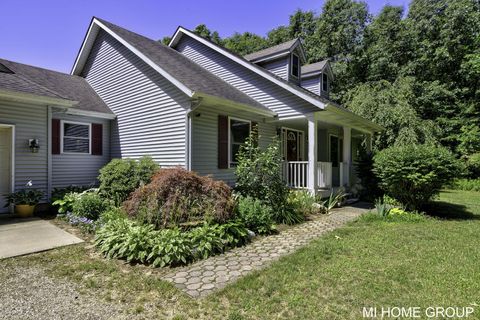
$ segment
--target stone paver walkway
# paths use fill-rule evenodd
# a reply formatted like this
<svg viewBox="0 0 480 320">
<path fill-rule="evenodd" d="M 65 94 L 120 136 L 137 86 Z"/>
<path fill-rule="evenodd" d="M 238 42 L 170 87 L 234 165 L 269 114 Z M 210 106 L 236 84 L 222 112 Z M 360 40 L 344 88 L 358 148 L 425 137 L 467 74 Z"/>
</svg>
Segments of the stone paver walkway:
<svg viewBox="0 0 480 320">
<path fill-rule="evenodd" d="M 176 270 L 164 276 L 163 279 L 174 283 L 176 287 L 184 291 L 192 297 L 203 297 L 224 286 L 253 271 L 263 268 L 280 257 L 291 253 L 327 232 L 337 228 L 354 219 L 363 213 L 369 210 L 366 204 L 361 203 L 354 206 L 348 206 L 333 210 L 332 214 L 318 217 L 314 220 L 298 225 L 276 235 L 261 238 L 243 247 L 237 248 L 220 255 L 214 256 Z"/>
</svg>

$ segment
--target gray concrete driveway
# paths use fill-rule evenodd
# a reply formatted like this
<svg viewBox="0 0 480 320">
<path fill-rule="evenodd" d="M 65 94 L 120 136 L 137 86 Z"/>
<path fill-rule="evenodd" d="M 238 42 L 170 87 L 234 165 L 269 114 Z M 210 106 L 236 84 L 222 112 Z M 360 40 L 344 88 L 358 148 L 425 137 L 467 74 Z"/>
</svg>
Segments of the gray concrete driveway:
<svg viewBox="0 0 480 320">
<path fill-rule="evenodd" d="M 11 218 L 0 218 L 0 259 L 28 254 L 48 250 L 54 248 L 83 242 L 84 241 L 48 222 L 48 221 L 36 218 L 21 219 Z"/>
</svg>

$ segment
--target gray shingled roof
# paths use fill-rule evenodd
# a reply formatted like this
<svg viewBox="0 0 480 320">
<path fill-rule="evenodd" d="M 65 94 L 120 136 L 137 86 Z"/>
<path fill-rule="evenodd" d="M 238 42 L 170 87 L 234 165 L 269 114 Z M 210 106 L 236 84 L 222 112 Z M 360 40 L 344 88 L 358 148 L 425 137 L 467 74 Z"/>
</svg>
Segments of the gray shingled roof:
<svg viewBox="0 0 480 320">
<path fill-rule="evenodd" d="M 296 38 L 291 40 L 271 47 L 245 55 L 244 58 L 249 61 L 257 60 L 258 59 L 283 52 L 288 52 L 298 39 L 296 39 Z"/>
<path fill-rule="evenodd" d="M 235 88 L 195 63 L 177 51 L 161 43 L 125 29 L 102 19 L 95 18 L 146 56 L 173 77 L 191 90 L 198 92 L 230 100 L 239 103 L 249 105 L 263 111 L 272 111 L 261 104 Z"/>
<path fill-rule="evenodd" d="M 87 111 L 91 111 L 105 113 L 112 113 L 103 101 L 89 85 L 85 79 L 81 77 L 58 72 L 6 60 L 0 58 L 0 62 L 14 73 L 0 73 L 0 88 L 53 98 L 59 98 L 79 102 L 72 108 Z"/>
<path fill-rule="evenodd" d="M 328 61 L 329 60 L 324 60 L 318 62 L 306 65 L 303 65 L 301 68 L 301 74 L 303 75 L 309 73 L 320 71 L 324 68 Z"/>
</svg>

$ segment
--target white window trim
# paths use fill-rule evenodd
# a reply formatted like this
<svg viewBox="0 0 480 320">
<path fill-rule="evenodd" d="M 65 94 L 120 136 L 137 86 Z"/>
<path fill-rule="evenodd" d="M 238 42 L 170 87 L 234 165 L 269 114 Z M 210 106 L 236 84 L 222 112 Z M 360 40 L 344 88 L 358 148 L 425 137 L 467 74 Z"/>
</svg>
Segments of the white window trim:
<svg viewBox="0 0 480 320">
<path fill-rule="evenodd" d="M 79 122 L 66 120 L 61 120 L 60 124 L 61 126 L 61 132 L 60 136 L 61 144 L 61 154 L 65 154 L 86 155 L 91 155 L 92 149 L 92 139 L 91 135 L 92 131 L 92 124 L 90 123 Z M 89 151 L 88 153 L 78 152 L 64 152 L 64 125 L 65 123 L 70 124 L 84 125 L 88 126 L 89 130 L 88 135 L 89 147 Z"/>
<path fill-rule="evenodd" d="M 290 62 L 290 70 L 289 74 L 297 79 L 299 79 L 301 74 L 301 62 L 300 58 L 296 53 L 292 53 L 291 55 Z M 298 60 L 298 71 L 297 75 L 293 74 L 293 57 L 296 56 Z"/>
<path fill-rule="evenodd" d="M 288 130 L 289 131 L 294 131 L 298 133 L 302 133 L 302 139 L 300 142 L 300 149 L 298 152 L 298 156 L 304 160 L 301 161 L 305 161 L 306 157 L 305 156 L 305 139 L 306 139 L 305 135 L 305 131 L 303 130 L 294 129 L 289 127 L 281 127 L 281 131 L 280 131 L 282 134 L 281 138 L 282 148 L 282 156 L 284 159 L 284 161 L 287 161 L 286 146 L 287 145 L 286 136 L 284 138 L 283 132 Z"/>
<path fill-rule="evenodd" d="M 232 117 L 229 116 L 228 119 L 228 167 L 230 168 L 234 168 L 237 163 L 232 161 L 232 152 L 231 133 L 231 120 L 235 120 L 249 123 L 249 134 L 251 134 L 252 130 L 252 121 L 240 118 Z"/>
</svg>

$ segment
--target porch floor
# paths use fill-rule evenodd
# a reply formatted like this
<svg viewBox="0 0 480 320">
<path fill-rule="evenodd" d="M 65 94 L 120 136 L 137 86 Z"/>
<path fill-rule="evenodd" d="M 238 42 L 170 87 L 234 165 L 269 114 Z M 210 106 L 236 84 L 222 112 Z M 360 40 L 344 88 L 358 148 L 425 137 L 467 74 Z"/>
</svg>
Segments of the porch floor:
<svg viewBox="0 0 480 320">
<path fill-rule="evenodd" d="M 84 241 L 53 225 L 47 221 L 36 218 L 21 219 L 17 218 L 8 218 L 2 217 L 0 220 L 0 259 L 23 255 L 47 250 L 59 247 L 83 242 Z"/>
</svg>

